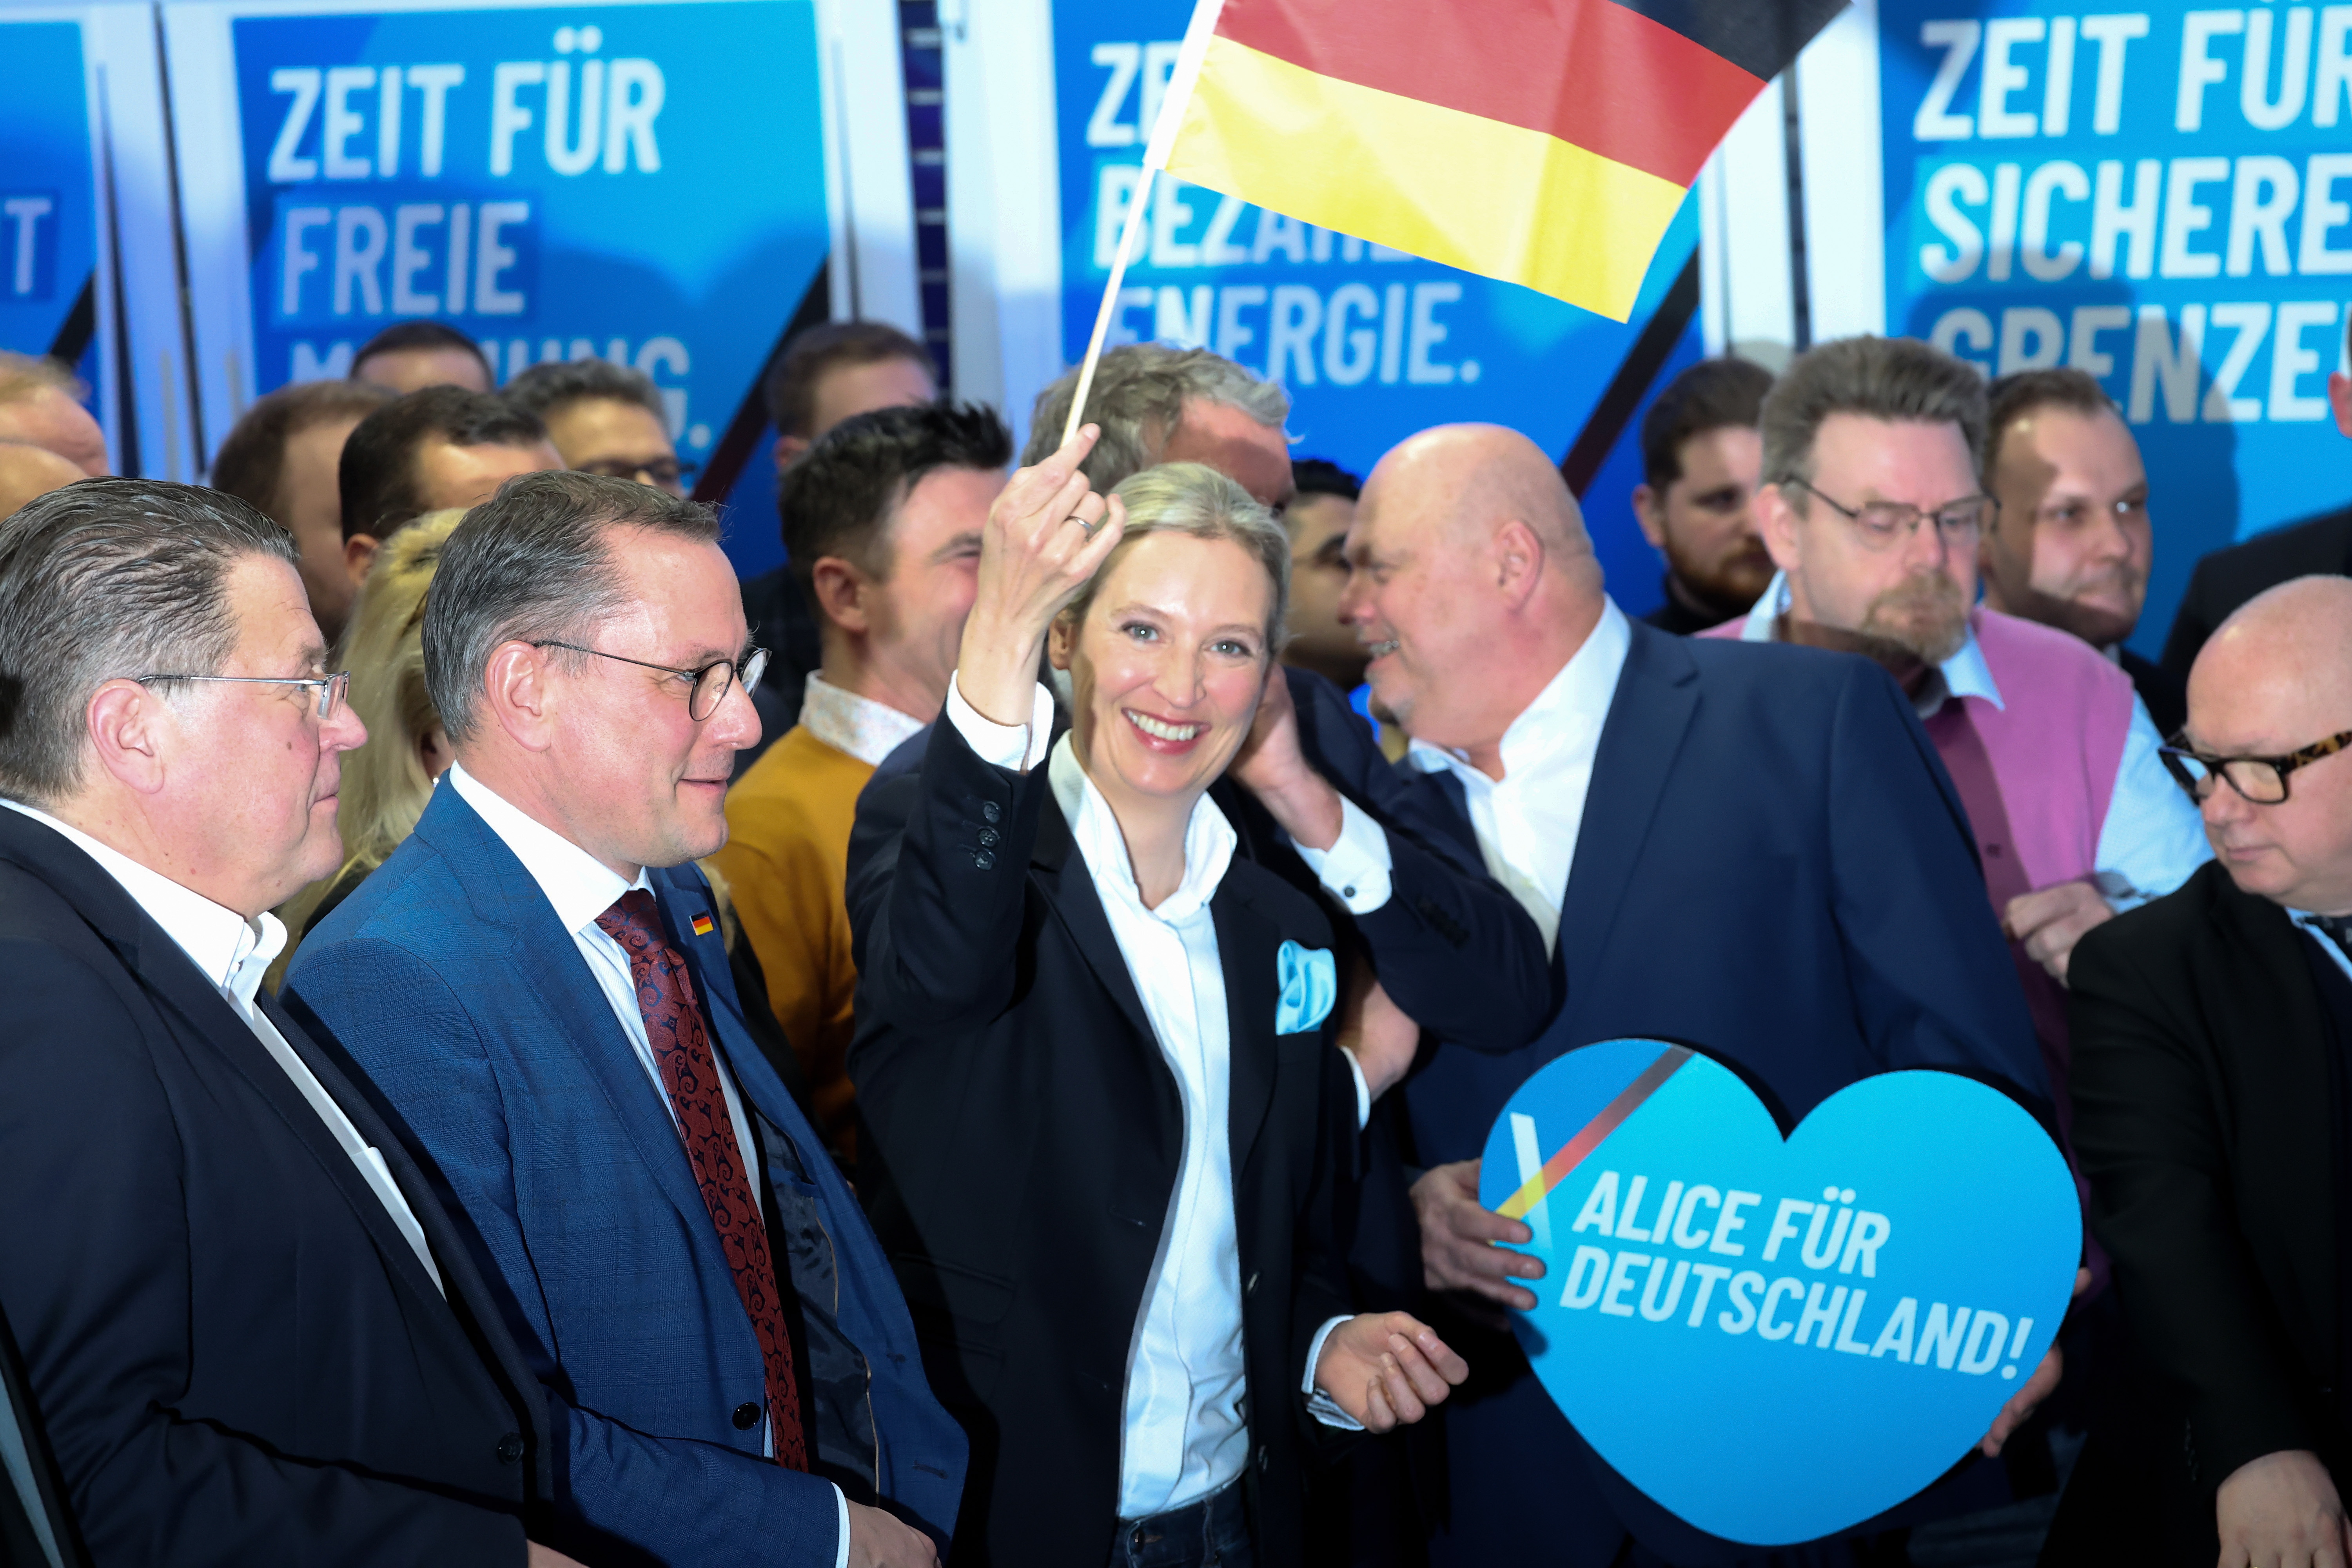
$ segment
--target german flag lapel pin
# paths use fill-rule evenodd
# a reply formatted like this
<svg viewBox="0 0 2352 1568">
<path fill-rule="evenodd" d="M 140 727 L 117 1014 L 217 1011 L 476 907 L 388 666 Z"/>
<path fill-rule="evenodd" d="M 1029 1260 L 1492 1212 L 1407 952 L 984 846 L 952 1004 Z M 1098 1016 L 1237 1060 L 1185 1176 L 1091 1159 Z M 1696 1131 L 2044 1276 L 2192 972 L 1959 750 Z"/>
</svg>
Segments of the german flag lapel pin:
<svg viewBox="0 0 2352 1568">
<path fill-rule="evenodd" d="M 698 938 L 710 935 L 715 928 L 711 917 L 706 913 L 697 913 L 691 919 L 691 928 L 694 935 Z"/>
</svg>

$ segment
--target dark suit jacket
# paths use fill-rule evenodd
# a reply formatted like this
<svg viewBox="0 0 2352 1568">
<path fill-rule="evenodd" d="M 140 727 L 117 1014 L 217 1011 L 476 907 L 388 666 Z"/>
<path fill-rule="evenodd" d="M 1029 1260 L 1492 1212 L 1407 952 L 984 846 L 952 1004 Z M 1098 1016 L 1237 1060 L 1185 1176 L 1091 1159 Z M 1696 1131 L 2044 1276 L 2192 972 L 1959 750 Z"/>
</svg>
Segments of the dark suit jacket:
<svg viewBox="0 0 2352 1568">
<path fill-rule="evenodd" d="M 2243 1462 L 2280 1449 L 2315 1449 L 2347 1479 L 2345 1434 L 2334 1391 L 2339 1379 L 2338 1175 L 2327 1024 L 2303 936 L 2276 904 L 2240 890 L 2219 862 L 2205 866 L 2179 889 L 2088 933 L 2070 965 L 2075 1151 L 2092 1187 L 2091 1226 L 2113 1262 L 2115 1282 L 2137 1341 L 2185 1400 L 2196 1481 L 2210 1491 Z"/>
<path fill-rule="evenodd" d="M 2264 590 L 2305 574 L 2352 574 L 2352 506 L 2304 521 L 2278 528 L 2207 554 L 2196 563 L 2168 636 L 2161 660 L 2162 666 L 2184 682 L 2201 646 L 2231 613 Z"/>
<path fill-rule="evenodd" d="M 848 900 L 860 982 L 850 1064 L 861 1120 L 861 1192 L 904 1284 L 935 1385 L 973 1437 L 972 1481 L 955 1561 L 1014 1568 L 1098 1568 L 1116 1531 L 1126 1366 L 1179 1171 L 1183 1129 L 1179 1091 L 1043 765 L 1020 777 L 979 760 L 951 723 L 933 726 L 922 764 L 862 796 Z M 1244 1302 L 1252 1460 L 1245 1476 L 1260 1563 L 1294 1563 L 1303 1557 L 1302 1494 L 1308 1447 L 1322 1441 L 1299 1392 L 1310 1338 L 1325 1320 L 1350 1310 L 1330 1245 L 1329 1187 L 1353 1126 L 1353 1094 L 1325 1024 L 1277 1036 L 1277 950 L 1285 940 L 1328 949 L 1331 932 L 1314 902 L 1237 856 L 1210 903 L 1229 1002 L 1231 1158 Z"/>
<path fill-rule="evenodd" d="M 745 1562 L 831 1568 L 838 1538 L 838 1502 L 821 1479 L 763 1460 L 758 1410 L 765 1390 L 762 1356 L 674 1122 L 576 946 L 535 879 L 455 788 L 438 787 L 414 833 L 303 944 L 285 983 L 289 1004 L 325 1018 L 370 1071 L 444 1174 L 478 1232 L 484 1259 L 554 1415 L 563 1481 L 557 1505 L 570 1528 L 603 1536 L 614 1562 Z M 798 1298 L 793 1337 L 814 1459 L 858 1502 L 886 1500 L 944 1541 L 954 1527 L 964 1459 L 962 1437 L 925 1386 L 904 1304 L 856 1200 L 745 1028 L 715 919 L 707 883 L 692 866 L 648 872 L 668 940 L 687 959 L 718 1061 L 733 1076 L 758 1151 L 772 1256 Z"/>
<path fill-rule="evenodd" d="M 1477 1158 L 1507 1098 L 1537 1068 L 1573 1047 L 1617 1037 L 1653 1037 L 1694 1045 L 1737 1068 L 1789 1128 L 1832 1093 L 1866 1076 L 1902 1068 L 1938 1067 L 1989 1079 L 2021 1097 L 2048 1122 L 2049 1089 L 2013 965 L 1989 909 L 1962 806 L 1909 704 L 1884 670 L 1859 658 L 1794 647 L 1680 638 L 1638 623 L 1602 731 L 1564 899 L 1556 952 L 1561 1008 L 1539 1038 L 1516 1052 L 1482 1054 L 1445 1044 L 1403 1086 L 1415 1153 L 1425 1165 Z M 1674 1522 L 1603 1469 L 1577 1462 L 1583 1447 L 1536 1383 L 1509 1337 L 1479 1335 L 1465 1350 L 1474 1379 L 1444 1410 L 1451 1506 L 1433 1553 L 1440 1563 L 1538 1562 L 1598 1568 L 1613 1561 L 1628 1527 L 1677 1563 L 1740 1556 Z M 1427 775 L 1414 786 L 1460 797 L 1450 775 Z"/>
<path fill-rule="evenodd" d="M 43 824 L 0 810 L 0 1299 L 22 1349 L 33 1393 L 94 1562 L 256 1568 L 362 1561 L 515 1565 L 523 1560 L 525 1522 L 550 1489 L 545 1416 L 531 1379 L 434 1191 L 341 1050 L 263 1001 L 270 1019 L 386 1163 L 423 1228 L 449 1295 L 446 1301 L 341 1145 L 247 1025 L 165 933 L 90 857 Z"/>
<path fill-rule="evenodd" d="M 1351 915 L 1331 898 L 1255 797 L 1231 779 L 1219 781 L 1214 796 L 1242 836 L 1245 853 L 1321 903 L 1328 917 L 1354 934 L 1392 1001 L 1428 1033 L 1483 1050 L 1509 1050 L 1538 1032 L 1551 1009 L 1551 983 L 1541 933 L 1513 896 L 1486 875 L 1481 855 L 1462 846 L 1442 802 L 1408 785 L 1380 751 L 1374 733 L 1333 682 L 1303 669 L 1286 668 L 1305 754 L 1311 764 L 1383 829 L 1392 860 L 1391 899 L 1368 915 Z"/>
</svg>

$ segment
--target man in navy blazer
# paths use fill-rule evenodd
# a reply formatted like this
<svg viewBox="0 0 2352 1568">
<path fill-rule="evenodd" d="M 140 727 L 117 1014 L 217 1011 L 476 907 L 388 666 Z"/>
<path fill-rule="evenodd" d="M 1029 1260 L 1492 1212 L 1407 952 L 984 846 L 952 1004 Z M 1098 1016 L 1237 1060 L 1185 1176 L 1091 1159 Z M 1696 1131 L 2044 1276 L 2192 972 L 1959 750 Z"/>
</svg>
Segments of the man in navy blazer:
<svg viewBox="0 0 2352 1568">
<path fill-rule="evenodd" d="M 1404 1083 L 1425 1280 L 1491 1324 L 1495 1304 L 1531 1310 L 1541 1263 L 1507 1247 L 1532 1233 L 1477 1205 L 1478 1156 L 1507 1098 L 1538 1068 L 1575 1047 L 1628 1035 L 1678 1040 L 1734 1064 L 1788 1127 L 1850 1082 L 1894 1068 L 1933 1066 L 1993 1080 L 2045 1114 L 2049 1092 L 2018 982 L 1985 900 L 1960 804 L 1909 706 L 1884 670 L 1862 659 L 1801 648 L 1691 642 L 1630 621 L 1609 599 L 1575 504 L 1549 459 L 1521 435 L 1490 426 L 1449 426 L 1414 437 L 1384 458 L 1368 485 L 1348 547 L 1352 569 L 1345 612 L 1370 649 L 1373 692 L 1415 739 L 1402 773 L 1423 806 L 1492 867 L 1552 940 L 1557 1013 L 1532 1042 L 1498 1053 L 1441 1042 Z M 1596 1461 L 1543 1392 L 1511 1335 L 1449 1323 L 1475 1372 L 1444 1414 L 1446 1497 L 1431 1542 L 1437 1564 L 1541 1562 L 1595 1568 L 1623 1560 L 1628 1537 L 1679 1563 L 1743 1555 L 1671 1520 Z M 2028 1405 L 2024 1394 L 1995 1432 L 2004 1436 Z"/>
<path fill-rule="evenodd" d="M 289 975 L 291 1005 L 334 1027 L 416 1135 L 479 1234 L 485 1264 L 507 1287 L 513 1330 L 543 1384 L 557 1434 L 558 1508 L 600 1561 L 911 1567 L 930 1564 L 952 1531 L 965 1468 L 965 1438 L 929 1393 L 904 1300 L 858 1205 L 744 1026 L 707 882 L 688 862 L 724 842 L 722 802 L 734 752 L 759 734 L 751 697 L 765 655 L 748 647 L 740 595 L 709 510 L 642 486 L 571 472 L 513 479 L 451 537 L 423 626 L 428 686 L 458 755 L 410 838 L 308 939 Z"/>
<path fill-rule="evenodd" d="M 268 910 L 336 866 L 340 757 L 365 739 L 309 610 L 290 534 L 235 497 L 187 485 L 110 478 L 52 491 L 0 522 L 0 1496 L 26 1488 L 16 1539 L 0 1506 L 0 1563 L 274 1568 L 368 1562 L 472 1568 L 579 1568 L 543 1545 L 555 1471 L 544 1399 L 440 1194 L 337 1042 L 302 1028 L 258 988 L 287 932 Z"/>
</svg>

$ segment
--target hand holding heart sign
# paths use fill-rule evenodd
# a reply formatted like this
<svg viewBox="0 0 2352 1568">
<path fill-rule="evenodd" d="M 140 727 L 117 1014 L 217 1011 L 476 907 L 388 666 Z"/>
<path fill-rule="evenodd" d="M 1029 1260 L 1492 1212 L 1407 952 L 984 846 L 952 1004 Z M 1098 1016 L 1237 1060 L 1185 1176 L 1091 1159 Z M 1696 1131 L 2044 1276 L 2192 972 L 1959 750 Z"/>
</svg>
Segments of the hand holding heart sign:
<svg viewBox="0 0 2352 1568">
<path fill-rule="evenodd" d="M 1481 1167 L 1480 1202 L 1532 1233 L 1525 1251 L 1546 1263 L 1531 1310 L 1512 1321 L 1541 1382 L 1580 1434 L 1629 1482 L 1695 1527 L 1732 1542 L 1773 1546 L 1817 1539 L 1872 1518 L 1929 1484 L 1988 1432 L 2049 1351 L 2075 1282 L 2082 1232 L 2074 1186 L 2058 1150 L 2030 1115 L 1993 1089 L 1951 1074 L 1911 1070 L 1864 1079 L 1821 1104 L 1785 1142 L 1769 1113 L 1733 1072 L 1683 1047 L 1620 1039 L 1578 1049 L 1543 1068 L 1515 1093 L 1490 1135 Z"/>
</svg>

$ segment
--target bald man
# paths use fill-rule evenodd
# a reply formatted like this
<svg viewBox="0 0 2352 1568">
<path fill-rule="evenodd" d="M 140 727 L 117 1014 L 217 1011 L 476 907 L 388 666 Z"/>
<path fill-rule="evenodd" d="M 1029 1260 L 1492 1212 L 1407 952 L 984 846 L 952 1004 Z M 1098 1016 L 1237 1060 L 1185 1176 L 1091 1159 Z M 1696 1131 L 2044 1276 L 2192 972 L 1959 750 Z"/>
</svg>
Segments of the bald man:
<svg viewBox="0 0 2352 1568">
<path fill-rule="evenodd" d="M 2039 1108 L 2050 1099 L 2023 1000 L 1972 858 L 1967 821 L 1922 730 L 1895 682 L 1875 664 L 1810 648 L 1690 640 L 1632 622 L 1609 597 L 1577 508 L 1550 459 L 1522 436 L 1491 426 L 1425 431 L 1387 454 L 1367 483 L 1348 546 L 1352 573 L 1342 612 L 1369 648 L 1372 692 L 1413 737 L 1403 768 L 1446 802 L 1457 837 L 1472 842 L 1549 939 L 1559 1009 L 1531 1044 L 1500 1054 L 1439 1043 L 1403 1085 L 1412 1142 L 1426 1172 L 1412 1189 L 1425 1284 L 1452 1304 L 1447 1327 L 1480 1347 L 1445 1421 L 1450 1501 L 1431 1538 L 1436 1565 L 1533 1563 L 1596 1568 L 1624 1561 L 1728 1561 L 1740 1550 L 1698 1537 L 1613 1476 L 1581 1444 L 1533 1377 L 1498 1309 L 1533 1310 L 1544 1265 L 1508 1247 L 1534 1233 L 1478 1206 L 1478 1154 L 1507 1098 L 1539 1067 L 1577 1046 L 1632 1035 L 1686 1042 L 1732 1063 L 1794 1120 L 1855 1079 L 1898 1068 L 1937 1067 L 1992 1078 Z M 1994 1449 L 2056 1377 L 2045 1365 L 1985 1439 Z"/>
<path fill-rule="evenodd" d="M 110 471 L 103 429 L 79 400 L 85 390 L 68 369 L 56 361 L 0 351 L 0 440 L 37 446 L 70 460 L 84 477 L 102 477 Z"/>
<path fill-rule="evenodd" d="M 88 477 L 75 463 L 43 447 L 21 442 L 0 440 L 0 520 L 9 516 L 33 500 Z"/>
<path fill-rule="evenodd" d="M 2352 1152 L 2352 579 L 2314 576 L 2290 581 L 2248 602 L 2203 646 L 2190 670 L 2184 744 L 2167 757 L 2197 797 L 2215 858 L 2175 893 L 2109 921 L 2080 942 L 2072 965 L 2075 1148 L 2092 1189 L 2091 1218 L 2138 1344 L 2183 1402 L 2153 1453 L 2171 1468 L 2141 1494 L 2192 1501 L 2193 1512 L 2171 1521 L 2175 1561 L 2200 1568 L 2313 1568 L 2352 1561 L 2344 1500 L 2348 1462 L 2345 1347 Z"/>
</svg>

